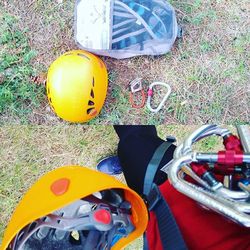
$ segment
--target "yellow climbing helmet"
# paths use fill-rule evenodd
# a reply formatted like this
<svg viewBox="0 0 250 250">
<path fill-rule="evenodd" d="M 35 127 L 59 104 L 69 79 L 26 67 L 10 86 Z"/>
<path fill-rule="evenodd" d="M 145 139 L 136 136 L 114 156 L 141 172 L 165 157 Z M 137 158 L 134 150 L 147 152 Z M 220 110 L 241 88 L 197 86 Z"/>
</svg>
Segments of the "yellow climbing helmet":
<svg viewBox="0 0 250 250">
<path fill-rule="evenodd" d="M 105 174 L 84 167 L 74 166 L 67 166 L 52 171 L 42 177 L 30 188 L 21 201 L 14 212 L 4 235 L 1 250 L 12 249 L 10 250 L 29 249 L 72 249 L 76 250 L 81 249 L 108 249 L 117 250 L 123 248 L 138 237 L 142 235 L 146 228 L 148 220 L 148 215 L 146 207 L 143 201 L 139 195 L 125 185 L 114 178 Z"/>
<path fill-rule="evenodd" d="M 85 122 L 90 120 L 97 116 L 101 110 L 105 100 L 107 92 L 108 80 L 108 76 L 106 67 L 102 60 L 88 52 L 80 50 L 74 50 L 66 53 L 53 62 L 49 69 L 47 79 L 47 94 L 50 105 L 56 114 L 63 119 L 72 122 Z"/>
</svg>

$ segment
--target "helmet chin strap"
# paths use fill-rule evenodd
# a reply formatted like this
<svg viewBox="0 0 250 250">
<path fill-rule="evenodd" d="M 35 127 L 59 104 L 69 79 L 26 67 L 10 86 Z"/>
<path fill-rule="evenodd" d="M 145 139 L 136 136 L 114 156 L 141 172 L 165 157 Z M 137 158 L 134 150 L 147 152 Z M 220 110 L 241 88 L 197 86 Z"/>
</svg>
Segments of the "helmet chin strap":
<svg viewBox="0 0 250 250">
<path fill-rule="evenodd" d="M 39 244 L 44 247 L 48 245 L 48 249 L 53 249 L 52 245 L 56 243 L 65 242 L 64 246 L 70 244 L 71 248 L 80 244 L 82 248 L 80 249 L 100 249 L 109 248 L 113 245 L 120 239 L 131 233 L 135 229 L 130 218 L 131 212 L 130 210 L 131 206 L 128 202 L 123 200 L 119 206 L 110 205 L 107 201 L 102 200 L 102 196 L 100 192 L 75 202 L 42 218 L 40 218 L 23 228 L 16 236 L 11 244 L 10 248 L 16 250 L 26 249 L 26 245 L 30 249 L 36 249 Z M 78 239 L 75 239 L 72 232 L 76 235 Z"/>
</svg>

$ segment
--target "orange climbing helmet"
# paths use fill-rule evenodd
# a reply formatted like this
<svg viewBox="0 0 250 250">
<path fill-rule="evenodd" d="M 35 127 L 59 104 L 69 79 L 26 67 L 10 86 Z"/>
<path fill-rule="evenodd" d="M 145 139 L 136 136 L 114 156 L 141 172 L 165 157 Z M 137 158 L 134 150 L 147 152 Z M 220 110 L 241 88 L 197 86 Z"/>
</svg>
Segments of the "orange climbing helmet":
<svg viewBox="0 0 250 250">
<path fill-rule="evenodd" d="M 76 250 L 81 249 L 108 249 L 117 250 L 123 248 L 142 234 L 146 229 L 148 218 L 147 208 L 139 195 L 125 185 L 114 178 L 105 174 L 84 167 L 74 166 L 67 166 L 55 170 L 45 175 L 34 184 L 25 195 L 14 212 L 4 235 L 1 250 L 12 249 L 10 250 L 29 249 L 72 249 Z"/>
<path fill-rule="evenodd" d="M 106 67 L 102 60 L 88 52 L 80 50 L 74 50 L 66 53 L 53 62 L 49 69 L 47 79 L 47 94 L 50 105 L 56 114 L 63 119 L 72 122 L 85 122 L 92 119 L 98 115 L 102 108 L 107 94 L 108 76 Z"/>
</svg>

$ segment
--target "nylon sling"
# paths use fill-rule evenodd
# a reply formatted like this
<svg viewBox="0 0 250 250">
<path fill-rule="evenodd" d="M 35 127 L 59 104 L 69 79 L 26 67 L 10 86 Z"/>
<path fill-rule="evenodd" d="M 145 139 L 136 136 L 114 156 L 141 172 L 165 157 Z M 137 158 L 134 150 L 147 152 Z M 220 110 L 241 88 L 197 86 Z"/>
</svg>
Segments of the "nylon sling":
<svg viewBox="0 0 250 250">
<path fill-rule="evenodd" d="M 162 244 L 164 250 L 187 250 L 187 248 L 183 238 L 180 230 L 177 224 L 170 208 L 165 200 L 162 195 L 157 185 L 153 181 L 159 165 L 164 155 L 169 148 L 172 144 L 174 140 L 167 140 L 160 145 L 156 150 L 153 155 L 148 165 L 146 173 L 144 180 L 144 186 L 143 193 L 146 198 L 148 203 L 149 211 L 153 211 L 156 216 Z M 146 237 L 144 237 L 144 249 L 148 249 L 147 243 L 146 241 Z"/>
</svg>

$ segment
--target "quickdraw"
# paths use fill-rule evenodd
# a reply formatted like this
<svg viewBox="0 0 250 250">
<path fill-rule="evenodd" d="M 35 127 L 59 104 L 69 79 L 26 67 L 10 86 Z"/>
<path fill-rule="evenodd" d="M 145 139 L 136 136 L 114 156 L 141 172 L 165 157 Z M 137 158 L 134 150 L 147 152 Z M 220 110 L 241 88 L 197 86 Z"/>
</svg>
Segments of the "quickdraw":
<svg viewBox="0 0 250 250">
<path fill-rule="evenodd" d="M 131 92 L 130 93 L 130 102 L 132 107 L 138 109 L 143 108 L 145 105 L 146 99 L 146 95 L 143 89 L 142 84 L 142 78 L 137 78 L 131 82 L 130 85 Z M 134 94 L 138 92 L 141 92 L 141 102 L 140 104 L 136 104 L 134 100 Z"/>
<path fill-rule="evenodd" d="M 166 83 L 162 82 L 156 82 L 152 83 L 149 87 L 148 94 L 147 104 L 147 107 L 150 111 L 154 113 L 158 113 L 163 106 L 167 100 L 172 91 L 170 85 Z M 153 109 L 151 105 L 151 101 L 153 94 L 153 87 L 158 85 L 163 86 L 167 88 L 167 92 L 163 99 L 157 108 Z"/>
</svg>

